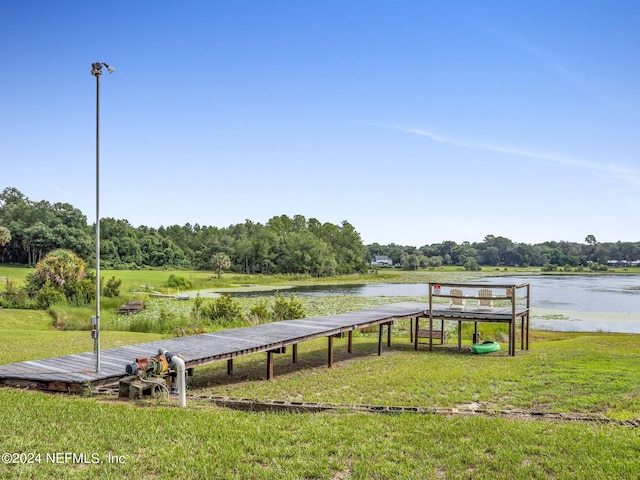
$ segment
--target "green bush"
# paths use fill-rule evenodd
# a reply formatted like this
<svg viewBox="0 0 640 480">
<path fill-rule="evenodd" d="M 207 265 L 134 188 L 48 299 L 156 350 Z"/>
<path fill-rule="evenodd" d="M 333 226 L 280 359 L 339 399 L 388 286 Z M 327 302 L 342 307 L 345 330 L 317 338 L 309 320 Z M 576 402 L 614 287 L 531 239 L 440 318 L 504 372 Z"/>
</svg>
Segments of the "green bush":
<svg viewBox="0 0 640 480">
<path fill-rule="evenodd" d="M 85 305 L 95 300 L 95 278 L 93 272 L 87 271 L 86 262 L 75 254 L 67 250 L 58 249 L 48 253 L 46 257 L 37 263 L 35 271 L 26 275 L 25 280 L 25 291 L 35 298 L 37 308 L 47 308 L 51 305 L 66 300 L 73 306 Z"/>
<path fill-rule="evenodd" d="M 232 299 L 230 295 L 222 295 L 222 296 L 212 301 L 206 303 L 202 308 L 202 312 L 205 318 L 212 323 L 216 323 L 228 324 L 243 320 L 243 314 L 242 309 L 239 303 Z"/>
<path fill-rule="evenodd" d="M 464 264 L 464 270 L 467 271 L 479 271 L 482 269 L 481 268 L 478 264 L 475 258 L 468 258 Z"/>
<path fill-rule="evenodd" d="M 261 298 L 258 303 L 250 307 L 249 321 L 253 324 L 258 324 L 267 322 L 273 318 L 273 313 L 268 304 L 269 303 L 267 299 Z"/>
<path fill-rule="evenodd" d="M 31 306 L 28 300 L 28 296 L 24 289 L 17 288 L 11 280 L 7 279 L 4 292 L 0 294 L 0 307 L 7 308 L 14 308 L 19 309 L 30 308 Z"/>
<path fill-rule="evenodd" d="M 65 301 L 65 297 L 62 292 L 50 285 L 46 285 L 36 292 L 35 299 L 36 305 L 38 309 L 48 309 L 51 305 L 64 302 Z"/>
<path fill-rule="evenodd" d="M 105 297 L 109 297 L 111 298 L 120 296 L 120 287 L 122 283 L 122 280 L 118 279 L 113 275 L 106 283 L 102 293 Z"/>
<path fill-rule="evenodd" d="M 282 294 L 278 293 L 275 298 L 275 301 L 273 309 L 273 318 L 275 321 L 295 319 L 306 318 L 306 313 L 302 304 L 295 296 L 294 294 L 291 294 L 287 300 Z"/>
<path fill-rule="evenodd" d="M 63 290 L 63 293 L 69 304 L 75 306 L 80 306 L 88 304 L 95 300 L 95 290 L 96 286 L 92 278 L 86 278 L 67 284 Z"/>
<path fill-rule="evenodd" d="M 186 289 L 191 289 L 191 282 L 185 278 L 181 276 L 177 276 L 171 273 L 167 282 L 167 288 Z"/>
</svg>

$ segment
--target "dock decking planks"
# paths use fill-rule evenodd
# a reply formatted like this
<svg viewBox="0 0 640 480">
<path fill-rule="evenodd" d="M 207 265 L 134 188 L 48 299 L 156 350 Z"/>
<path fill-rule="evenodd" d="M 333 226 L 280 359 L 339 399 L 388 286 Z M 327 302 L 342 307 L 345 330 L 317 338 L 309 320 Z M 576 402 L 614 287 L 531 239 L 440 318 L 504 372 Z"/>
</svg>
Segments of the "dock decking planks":
<svg viewBox="0 0 640 480">
<path fill-rule="evenodd" d="M 359 311 L 322 317 L 282 321 L 248 327 L 217 331 L 191 336 L 174 338 L 101 350 L 101 373 L 96 373 L 93 351 L 59 357 L 0 365 L 0 385 L 15 385 L 46 390 L 79 391 L 86 386 L 95 386 L 111 384 L 126 376 L 125 366 L 140 357 L 153 357 L 161 348 L 182 355 L 187 368 L 263 352 L 268 352 L 268 363 L 267 378 L 273 378 L 273 350 L 293 345 L 293 363 L 297 360 L 297 343 L 328 336 L 328 365 L 333 365 L 333 336 L 365 327 L 379 325 L 378 354 L 382 351 L 383 325 L 387 325 L 387 345 L 390 341 L 390 324 L 395 320 L 406 318 L 416 318 L 416 350 L 417 342 L 418 318 L 429 318 L 429 304 L 417 302 L 404 302 L 381 306 Z M 491 312 L 467 310 L 461 311 L 439 308 L 432 312 L 432 318 L 443 318 L 447 320 L 512 322 L 514 312 L 510 309 L 496 309 Z M 528 309 L 516 309 L 515 317 L 528 316 Z M 510 342 L 510 355 L 515 354 L 515 336 Z M 232 363 L 228 363 L 228 373 L 233 373 Z M 349 334 L 349 352 L 351 352 L 351 338 Z"/>
<path fill-rule="evenodd" d="M 59 357 L 0 365 L 0 385 L 23 385 L 44 389 L 79 391 L 86 385 L 103 385 L 113 383 L 125 376 L 125 366 L 139 357 L 150 357 L 156 355 L 159 349 L 165 349 L 183 356 L 187 368 L 261 352 L 268 352 L 275 349 L 326 336 L 330 338 L 334 335 L 373 325 L 386 324 L 395 320 L 423 315 L 429 304 L 417 302 L 405 302 L 376 307 L 360 311 L 322 317 L 275 322 L 256 326 L 219 331 L 114 348 L 101 351 L 101 372 L 96 374 L 93 351 Z"/>
</svg>

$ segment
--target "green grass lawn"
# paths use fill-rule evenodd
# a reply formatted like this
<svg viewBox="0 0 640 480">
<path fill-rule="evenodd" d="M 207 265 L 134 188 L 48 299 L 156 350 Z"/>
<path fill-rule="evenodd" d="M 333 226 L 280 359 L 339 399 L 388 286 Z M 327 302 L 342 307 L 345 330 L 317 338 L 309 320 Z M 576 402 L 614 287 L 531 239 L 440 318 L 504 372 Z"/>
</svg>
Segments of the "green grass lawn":
<svg viewBox="0 0 640 480">
<path fill-rule="evenodd" d="M 327 342 L 325 338 L 299 345 L 299 363 L 292 365 L 288 354 L 276 356 L 275 370 L 277 382 L 253 381 L 237 381 L 237 377 L 250 380 L 265 379 L 267 362 L 262 354 L 235 360 L 233 379 L 226 376 L 226 365 L 214 365 L 198 368 L 198 374 L 190 380 L 192 388 L 200 392 L 237 398 L 334 403 L 459 408 L 472 404 L 487 410 L 517 410 L 543 412 L 596 414 L 622 420 L 640 418 L 640 339 L 635 335 L 613 334 L 574 334 L 533 332 L 531 350 L 524 352 L 518 350 L 515 357 L 508 357 L 505 343 L 501 352 L 489 355 L 472 355 L 467 346 L 460 352 L 453 343 L 428 352 L 428 345 L 421 345 L 416 353 L 406 337 L 397 338 L 382 356 L 377 356 L 377 338 L 364 336 L 354 337 L 354 354 L 346 353 L 346 340 L 334 340 L 336 365 L 330 370 L 326 368 Z"/>
<path fill-rule="evenodd" d="M 2 458 L 0 478 L 49 479 L 99 478 L 270 479 L 326 478 L 331 479 L 497 478 L 618 479 L 637 478 L 640 467 L 640 431 L 623 425 L 506 418 L 476 415 L 366 414 L 343 411 L 312 414 L 241 412 L 218 407 L 205 399 L 212 396 L 352 404 L 405 405 L 464 409 L 471 402 L 489 410 L 516 409 L 531 411 L 598 414 L 613 419 L 634 419 L 640 417 L 640 337 L 634 335 L 534 332 L 530 350 L 509 358 L 505 352 L 481 356 L 458 352 L 452 343 L 429 352 L 424 344 L 417 353 L 405 337 L 395 336 L 391 348 L 376 356 L 377 337 L 356 335 L 353 355 L 346 352 L 346 340 L 336 340 L 335 368 L 326 369 L 326 339 L 300 344 L 299 363 L 292 366 L 289 354 L 276 355 L 275 381 L 264 381 L 266 366 L 264 353 L 236 360 L 233 377 L 227 377 L 224 363 L 197 368 L 189 383 L 188 407 L 179 409 L 175 398 L 128 402 L 105 395 L 83 397 L 0 388 L 2 451 L 16 455 Z M 0 309 L 0 362 L 4 363 L 91 350 L 93 344 L 87 332 L 63 332 L 52 329 L 49 315 L 39 312 Z M 104 331 L 103 348 L 158 339 L 160 335 Z"/>
<path fill-rule="evenodd" d="M 91 351 L 93 347 L 93 342 L 88 331 L 59 331 L 53 328 L 51 316 L 44 311 L 0 309 L 0 364 L 3 364 Z M 106 348 L 157 340 L 164 337 L 157 334 L 144 334 L 132 332 L 112 332 L 104 331 L 101 336 L 101 345 Z"/>
<path fill-rule="evenodd" d="M 9 266 L 0 265 L 0 291 L 4 291 L 7 280 L 17 285 L 22 285 L 23 281 L 25 277 L 28 273 L 33 273 L 35 269 L 27 267 Z"/>
<path fill-rule="evenodd" d="M 430 415 L 379 415 L 340 413 L 314 414 L 251 413 L 226 410 L 191 401 L 186 409 L 153 402 L 135 404 L 8 390 L 0 390 L 0 405 L 12 413 L 2 417 L 3 451 L 39 454 L 30 464 L 0 465 L 1 478 L 74 479 L 86 478 L 275 479 L 327 478 L 382 479 L 445 478 L 556 479 L 594 478 L 622 479 L 637 478 L 640 440 L 636 431 L 627 428 L 574 423 L 555 423 L 474 417 L 446 417 Z M 90 463 L 51 463 L 57 452 L 84 454 Z"/>
</svg>

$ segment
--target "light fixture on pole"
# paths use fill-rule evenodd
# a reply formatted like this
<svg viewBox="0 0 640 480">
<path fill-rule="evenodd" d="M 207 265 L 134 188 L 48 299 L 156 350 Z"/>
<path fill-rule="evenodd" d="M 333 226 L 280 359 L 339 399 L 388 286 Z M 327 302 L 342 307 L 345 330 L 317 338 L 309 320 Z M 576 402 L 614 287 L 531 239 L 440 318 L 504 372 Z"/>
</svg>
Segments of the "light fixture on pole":
<svg viewBox="0 0 640 480">
<path fill-rule="evenodd" d="M 108 73 L 113 73 L 114 68 L 103 62 L 92 63 L 91 74 L 96 77 L 96 224 L 95 228 L 96 232 L 95 245 L 96 267 L 96 304 L 95 315 L 91 320 L 93 327 L 91 334 L 94 341 L 95 369 L 96 373 L 100 373 L 100 295 L 101 291 L 100 278 L 100 213 L 99 209 L 100 191 L 100 176 L 99 159 L 100 145 L 99 141 L 100 97 L 100 80 L 103 64 L 107 69 Z"/>
</svg>

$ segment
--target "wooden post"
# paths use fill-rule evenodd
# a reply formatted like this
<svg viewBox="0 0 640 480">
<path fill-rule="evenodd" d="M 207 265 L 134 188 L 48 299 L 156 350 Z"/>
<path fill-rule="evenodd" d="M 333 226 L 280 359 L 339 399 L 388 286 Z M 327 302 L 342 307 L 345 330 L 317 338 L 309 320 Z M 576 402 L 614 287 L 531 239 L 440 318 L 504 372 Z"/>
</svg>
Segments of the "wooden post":
<svg viewBox="0 0 640 480">
<path fill-rule="evenodd" d="M 462 322 L 460 321 L 458 321 L 458 347 L 459 351 L 461 348 L 461 344 L 462 334 L 461 330 Z"/>
<path fill-rule="evenodd" d="M 381 355 L 382 353 L 382 349 L 383 327 L 383 323 L 379 324 L 379 329 L 378 348 L 378 355 Z"/>
<path fill-rule="evenodd" d="M 333 336 L 328 336 L 328 368 L 332 368 L 333 364 Z"/>
<path fill-rule="evenodd" d="M 429 321 L 429 350 L 432 351 L 433 343 L 433 320 L 432 316 L 430 316 Z"/>
<path fill-rule="evenodd" d="M 527 288 L 527 298 L 526 302 L 527 316 L 527 338 L 526 345 L 527 351 L 529 348 L 529 340 L 530 318 L 530 284 L 527 283 L 526 290 Z"/>
<path fill-rule="evenodd" d="M 274 367 L 273 352 L 268 350 L 267 355 L 267 380 L 271 380 L 273 379 L 274 371 Z"/>
<path fill-rule="evenodd" d="M 227 373 L 229 376 L 233 375 L 233 359 L 231 358 L 227 360 Z"/>
<path fill-rule="evenodd" d="M 387 346 L 390 347 L 391 345 L 391 340 L 392 328 L 393 322 L 389 322 L 388 324 L 387 322 Z"/>
<path fill-rule="evenodd" d="M 414 320 L 412 316 L 410 319 L 410 343 L 413 343 L 413 324 Z"/>
<path fill-rule="evenodd" d="M 530 284 L 527 283 L 526 286 L 526 349 L 529 350 L 529 330 L 530 326 L 529 322 L 530 318 L 529 316 L 530 308 Z"/>
<path fill-rule="evenodd" d="M 298 348 L 298 344 L 293 344 L 292 347 L 292 363 L 297 363 Z"/>
<path fill-rule="evenodd" d="M 513 322 L 509 322 L 509 356 L 513 356 L 514 355 L 513 350 L 515 350 L 515 348 L 513 345 L 515 338 L 515 326 Z"/>
<path fill-rule="evenodd" d="M 433 329 L 434 309 L 433 304 L 434 288 L 434 284 L 429 283 L 429 316 L 428 314 L 429 322 L 429 350 L 432 351 L 433 343 Z M 439 292 L 440 287 L 438 285 L 438 290 L 437 294 L 440 295 L 440 290 Z M 417 336 L 417 329 L 416 334 Z"/>
<path fill-rule="evenodd" d="M 417 350 L 418 348 L 418 337 L 419 325 L 419 321 L 420 317 L 416 317 L 415 320 L 415 330 L 413 338 L 414 340 L 414 349 Z"/>
<path fill-rule="evenodd" d="M 511 290 L 511 299 L 512 313 L 510 335 L 510 352 L 509 352 L 511 356 L 515 356 L 516 331 L 517 327 L 516 323 L 517 319 L 516 314 L 516 308 L 517 294 L 515 285 Z"/>
<path fill-rule="evenodd" d="M 351 329 L 348 333 L 348 353 L 352 353 L 353 341 L 353 332 Z"/>
</svg>

